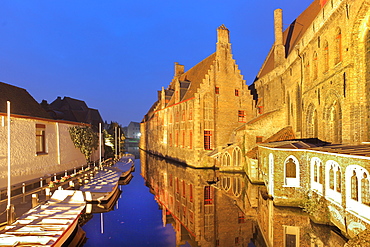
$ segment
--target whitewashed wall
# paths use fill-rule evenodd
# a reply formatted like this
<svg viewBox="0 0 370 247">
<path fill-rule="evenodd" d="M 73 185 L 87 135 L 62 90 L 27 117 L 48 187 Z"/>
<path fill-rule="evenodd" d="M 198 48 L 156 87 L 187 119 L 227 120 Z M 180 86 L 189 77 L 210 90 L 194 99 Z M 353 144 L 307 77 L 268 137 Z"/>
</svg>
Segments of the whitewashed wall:
<svg viewBox="0 0 370 247">
<path fill-rule="evenodd" d="M 27 180 L 40 177 L 80 166 L 86 163 L 85 157 L 79 150 L 75 148 L 67 129 L 75 125 L 64 123 L 60 123 L 52 121 L 38 120 L 34 119 L 11 117 L 11 184 L 15 184 Z M 7 182 L 7 122 L 5 116 L 0 116 L 0 188 L 6 186 Z M 36 155 L 36 124 L 44 124 L 46 128 L 46 154 Z"/>
</svg>

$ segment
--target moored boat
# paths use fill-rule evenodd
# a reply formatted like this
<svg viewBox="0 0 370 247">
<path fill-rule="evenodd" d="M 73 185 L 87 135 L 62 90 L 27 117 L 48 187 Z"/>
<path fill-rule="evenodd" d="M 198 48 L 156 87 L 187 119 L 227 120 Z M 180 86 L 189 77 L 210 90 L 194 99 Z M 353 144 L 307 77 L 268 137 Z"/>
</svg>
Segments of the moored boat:
<svg viewBox="0 0 370 247">
<path fill-rule="evenodd" d="M 71 242 L 77 227 L 79 217 L 86 205 L 83 195 L 81 191 L 67 190 L 56 190 L 48 202 L 40 205 L 30 210 L 17 219 L 14 223 L 0 231 L 0 246 L 61 246 L 67 242 Z"/>
<path fill-rule="evenodd" d="M 109 200 L 114 194 L 118 189 L 118 182 L 121 176 L 122 172 L 121 170 L 115 167 L 107 167 L 95 174 L 95 177 L 86 184 L 80 187 L 80 190 L 85 193 L 85 198 L 86 202 L 90 202 L 103 203 Z"/>
</svg>

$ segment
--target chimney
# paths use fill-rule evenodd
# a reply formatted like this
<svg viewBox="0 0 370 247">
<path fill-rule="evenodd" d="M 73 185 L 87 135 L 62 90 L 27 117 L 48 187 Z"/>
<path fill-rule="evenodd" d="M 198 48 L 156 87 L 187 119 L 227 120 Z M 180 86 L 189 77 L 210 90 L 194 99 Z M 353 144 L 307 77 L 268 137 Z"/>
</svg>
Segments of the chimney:
<svg viewBox="0 0 370 247">
<path fill-rule="evenodd" d="M 276 9 L 274 12 L 274 28 L 275 36 L 274 53 L 274 57 L 275 67 L 279 66 L 280 65 L 284 62 L 285 58 L 285 50 L 283 38 L 283 22 L 282 9 Z"/>
<path fill-rule="evenodd" d="M 218 57 L 220 58 L 227 59 L 227 54 L 231 53 L 231 45 L 229 39 L 229 31 L 225 26 L 223 23 L 221 26 L 217 28 L 217 35 L 216 52 Z"/>
<path fill-rule="evenodd" d="M 184 72 L 184 65 L 180 65 L 179 63 L 175 62 L 175 77 L 177 77 L 183 74 Z"/>
</svg>

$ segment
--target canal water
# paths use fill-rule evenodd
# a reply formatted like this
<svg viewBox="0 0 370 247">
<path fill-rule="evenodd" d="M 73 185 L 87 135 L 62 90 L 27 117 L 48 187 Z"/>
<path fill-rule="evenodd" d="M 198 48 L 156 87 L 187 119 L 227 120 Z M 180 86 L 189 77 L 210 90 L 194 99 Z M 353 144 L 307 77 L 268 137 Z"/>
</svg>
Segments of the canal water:
<svg viewBox="0 0 370 247">
<path fill-rule="evenodd" d="M 223 172 L 212 169 L 195 169 L 142 152 L 140 152 L 140 159 L 136 159 L 134 177 L 128 185 L 121 186 L 122 193 L 112 211 L 93 214 L 83 227 L 86 233 L 87 241 L 84 246 L 189 246 L 246 246 L 250 247 L 281 246 L 293 247 L 302 246 L 343 246 L 346 241 L 340 234 L 336 228 L 317 224 L 311 221 L 309 215 L 299 208 L 275 207 L 271 199 L 267 195 L 265 185 L 252 185 L 244 173 L 236 172 Z"/>
<path fill-rule="evenodd" d="M 167 225 L 163 228 L 162 214 L 158 207 L 158 205 L 154 199 L 154 195 L 150 193 L 149 188 L 145 186 L 145 182 L 143 178 L 140 174 L 140 159 L 135 159 L 135 170 L 133 173 L 134 177 L 128 185 L 121 185 L 121 194 L 112 211 L 101 213 L 97 213 L 93 214 L 91 219 L 83 225 L 83 229 L 86 233 L 87 240 L 84 246 L 108 246 L 112 247 L 117 246 L 161 246 L 165 247 L 176 246 L 175 232 L 171 225 Z"/>
</svg>

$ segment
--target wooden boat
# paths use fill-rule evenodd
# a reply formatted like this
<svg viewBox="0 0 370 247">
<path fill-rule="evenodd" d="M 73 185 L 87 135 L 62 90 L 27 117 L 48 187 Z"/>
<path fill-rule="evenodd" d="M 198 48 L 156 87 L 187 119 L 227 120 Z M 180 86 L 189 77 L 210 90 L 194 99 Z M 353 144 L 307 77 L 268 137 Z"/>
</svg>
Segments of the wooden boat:
<svg viewBox="0 0 370 247">
<path fill-rule="evenodd" d="M 119 184 L 120 185 L 125 185 L 129 184 L 133 177 L 132 173 L 130 172 L 124 179 L 120 179 Z"/>
<path fill-rule="evenodd" d="M 86 204 L 83 195 L 81 191 L 67 190 L 57 190 L 48 202 L 31 209 L 19 218 L 11 225 L 4 228 L 0 233 L 0 246 L 62 246 L 72 241 L 78 225 L 78 220 L 80 215 L 84 209 Z"/>
<path fill-rule="evenodd" d="M 114 206 L 115 206 L 122 192 L 118 189 L 107 202 L 103 203 L 87 203 L 86 208 L 86 214 L 101 213 L 109 212 L 110 211 L 114 210 Z"/>
<path fill-rule="evenodd" d="M 95 177 L 86 184 L 80 187 L 80 190 L 85 193 L 85 198 L 86 202 L 103 203 L 108 201 L 114 194 L 118 189 L 118 182 L 121 176 L 122 172 L 121 170 L 115 167 L 107 167 L 95 174 Z"/>
</svg>

